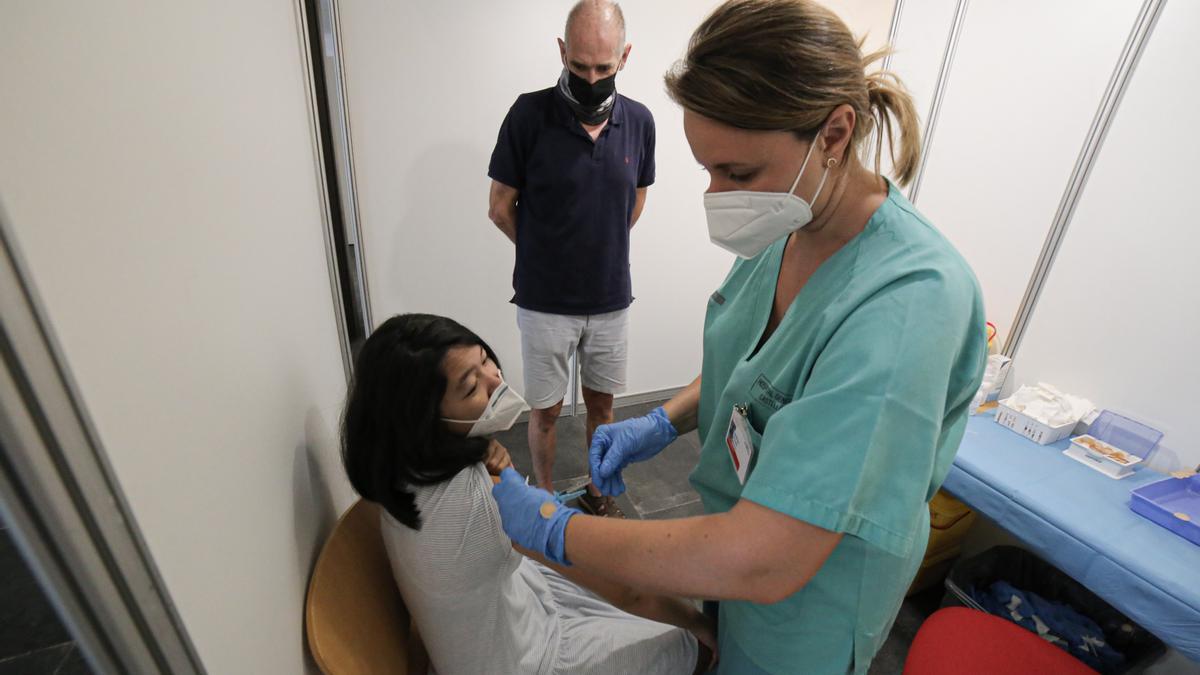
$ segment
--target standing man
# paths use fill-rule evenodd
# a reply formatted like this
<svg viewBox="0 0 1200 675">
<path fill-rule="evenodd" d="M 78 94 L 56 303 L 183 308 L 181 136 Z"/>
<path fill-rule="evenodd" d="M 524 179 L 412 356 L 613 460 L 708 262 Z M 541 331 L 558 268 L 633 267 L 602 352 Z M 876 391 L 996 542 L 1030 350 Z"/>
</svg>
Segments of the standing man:
<svg viewBox="0 0 1200 675">
<path fill-rule="evenodd" d="M 570 358 L 578 352 L 587 418 L 587 444 L 597 426 L 613 421 L 613 395 L 624 391 L 626 379 L 628 308 L 632 301 L 629 261 L 630 231 L 644 207 L 647 187 L 654 182 L 655 128 L 647 107 L 616 92 L 616 75 L 625 65 L 632 46 L 625 42 L 625 21 L 619 5 L 607 0 L 582 0 L 571 9 L 559 47 L 563 68 L 556 86 L 519 96 L 504 119 L 490 163 L 489 219 L 517 246 L 513 281 L 524 363 L 525 397 L 532 409 L 528 431 L 537 485 L 553 492 L 552 473 L 556 451 L 555 423 L 567 392 Z M 624 517 L 613 501 L 590 484 L 580 506 L 594 515 Z"/>
</svg>

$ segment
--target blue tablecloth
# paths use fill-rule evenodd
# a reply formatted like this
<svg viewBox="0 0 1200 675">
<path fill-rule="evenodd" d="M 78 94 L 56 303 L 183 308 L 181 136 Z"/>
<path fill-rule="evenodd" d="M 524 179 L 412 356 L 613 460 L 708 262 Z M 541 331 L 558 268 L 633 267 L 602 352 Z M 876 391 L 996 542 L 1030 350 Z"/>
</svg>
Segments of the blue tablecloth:
<svg viewBox="0 0 1200 675">
<path fill-rule="evenodd" d="M 971 417 L 960 449 L 943 488 L 1025 542 L 1034 552 L 1084 585 L 1172 647 L 1196 661 L 1200 661 L 1200 548 L 1129 510 L 1130 490 L 1165 477 L 1145 468 L 1124 479 L 1114 480 L 1062 454 L 1069 440 L 1042 447 L 995 423 L 990 414 Z"/>
</svg>

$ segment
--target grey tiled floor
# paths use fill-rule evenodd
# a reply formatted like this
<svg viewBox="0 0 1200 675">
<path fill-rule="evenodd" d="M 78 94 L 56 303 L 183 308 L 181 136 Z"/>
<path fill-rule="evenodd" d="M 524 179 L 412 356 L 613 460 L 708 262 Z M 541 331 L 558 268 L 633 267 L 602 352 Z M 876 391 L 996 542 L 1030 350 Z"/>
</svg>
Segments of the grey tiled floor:
<svg viewBox="0 0 1200 675">
<path fill-rule="evenodd" d="M 672 518 L 700 515 L 704 512 L 698 496 L 688 483 L 688 476 L 698 459 L 700 451 L 698 435 L 692 432 L 683 436 L 651 461 L 631 465 L 623 472 L 627 491 L 616 500 L 628 517 L 645 519 Z M 891 675 L 901 673 L 908 648 L 919 626 L 938 606 L 941 596 L 940 588 L 913 597 L 905 601 L 887 641 L 872 664 L 870 675 Z M 579 487 L 589 479 L 583 410 L 581 405 L 579 417 L 563 416 L 557 422 L 557 448 L 554 475 L 555 490 L 561 490 Z M 527 424 L 521 423 L 496 437 L 509 451 L 515 466 L 522 474 L 531 475 L 532 466 L 527 439 Z M 618 408 L 614 415 L 619 420 L 645 414 L 662 403 L 655 402 Z"/>
<path fill-rule="evenodd" d="M 703 513 L 698 496 L 690 487 L 686 478 L 699 457 L 699 442 L 695 431 L 682 436 L 652 461 L 632 465 L 623 473 L 628 491 L 615 500 L 628 517 L 642 518 L 679 517 Z M 586 426 L 581 406 L 579 417 L 563 416 L 557 422 L 557 448 L 554 472 L 554 486 L 558 490 L 580 487 L 590 479 L 585 438 Z M 496 437 L 509 451 L 515 466 L 522 474 L 531 475 L 532 466 L 527 439 L 527 424 L 520 424 Z M 619 420 L 648 413 L 660 402 L 619 408 L 615 412 L 615 418 Z"/>
</svg>

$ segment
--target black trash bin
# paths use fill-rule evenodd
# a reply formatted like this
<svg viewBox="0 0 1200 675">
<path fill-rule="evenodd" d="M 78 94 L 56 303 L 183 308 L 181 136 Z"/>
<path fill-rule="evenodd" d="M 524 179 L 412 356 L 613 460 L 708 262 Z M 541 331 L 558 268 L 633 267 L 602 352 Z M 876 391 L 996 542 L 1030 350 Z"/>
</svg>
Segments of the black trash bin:
<svg viewBox="0 0 1200 675">
<path fill-rule="evenodd" d="M 1139 673 L 1159 658 L 1165 651 L 1165 645 L 1157 638 L 1066 574 L 1027 551 L 1013 546 L 997 546 L 969 559 L 960 559 L 947 576 L 942 606 L 965 606 L 982 611 L 987 611 L 971 597 L 974 590 L 986 591 L 995 581 L 1004 581 L 1021 590 L 1034 593 L 1047 600 L 1068 605 L 1095 622 L 1104 631 L 1106 643 L 1126 657 L 1122 665 L 1103 675 L 1122 675 Z"/>
</svg>

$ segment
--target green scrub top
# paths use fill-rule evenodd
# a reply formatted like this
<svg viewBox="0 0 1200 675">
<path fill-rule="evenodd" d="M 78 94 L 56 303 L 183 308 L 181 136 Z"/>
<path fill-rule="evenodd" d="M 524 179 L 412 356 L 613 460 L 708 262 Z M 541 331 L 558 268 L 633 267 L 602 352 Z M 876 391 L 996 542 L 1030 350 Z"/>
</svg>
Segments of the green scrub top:
<svg viewBox="0 0 1200 675">
<path fill-rule="evenodd" d="M 724 600 L 720 603 L 721 673 L 864 673 L 887 634 L 926 551 L 929 525 L 927 504 L 945 479 L 964 432 L 970 403 L 981 382 L 986 353 L 985 316 L 979 286 L 969 266 L 940 233 L 890 184 L 889 195 L 861 232 L 820 266 L 797 296 L 773 334 L 759 347 L 771 312 L 786 239 L 777 242 L 753 259 L 737 261 L 722 286 L 709 299 L 705 320 L 699 425 L 702 453 L 690 479 L 709 513 L 726 512 L 741 498 L 845 536 L 809 584 L 785 600 L 771 604 Z M 744 486 L 739 483 L 724 437 L 735 405 L 746 405 L 756 451 Z"/>
</svg>

